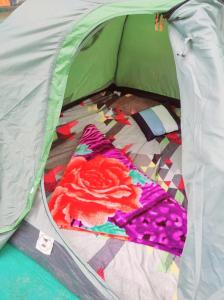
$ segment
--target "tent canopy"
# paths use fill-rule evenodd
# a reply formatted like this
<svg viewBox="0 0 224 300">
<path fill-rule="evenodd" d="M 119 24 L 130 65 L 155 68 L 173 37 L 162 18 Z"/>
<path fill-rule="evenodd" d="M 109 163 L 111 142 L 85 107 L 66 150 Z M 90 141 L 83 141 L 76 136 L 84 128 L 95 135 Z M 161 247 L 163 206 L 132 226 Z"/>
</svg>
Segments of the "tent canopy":
<svg viewBox="0 0 224 300">
<path fill-rule="evenodd" d="M 63 1 L 40 1 L 28 0 L 9 17 L 1 26 L 1 41 L 3 46 L 0 51 L 1 71 L 0 78 L 2 106 L 1 115 L 1 128 L 7 128 L 4 132 L 4 142 L 2 148 L 2 186 L 7 187 L 2 189 L 2 198 L 5 202 L 1 204 L 0 233 L 9 232 L 17 226 L 31 208 L 33 199 L 41 178 L 50 148 L 54 132 L 66 92 L 67 80 L 68 82 L 67 96 L 70 96 L 68 76 L 70 71 L 76 63 L 74 59 L 79 52 L 86 37 L 103 23 L 116 17 L 129 15 L 150 14 L 169 11 L 173 7 L 181 2 L 176 0 L 145 1 L 122 1 L 118 2 L 106 1 L 99 2 L 91 1 Z M 83 90 L 76 92 L 75 98 L 86 95 L 94 89 L 103 88 L 107 81 L 118 80 L 118 83 L 126 80 L 125 75 L 129 63 L 122 60 L 126 65 L 117 65 L 122 69 L 115 75 L 115 61 L 109 66 L 108 74 L 100 75 L 105 79 L 95 83 L 93 87 L 88 88 L 80 81 L 79 85 Z M 175 73 L 172 75 L 172 85 L 173 95 L 178 95 Z M 155 76 L 154 80 L 155 90 L 162 91 Z M 168 57 L 172 64 L 171 50 L 168 48 Z M 7 170 L 13 170 L 17 164 L 17 170 L 11 175 Z M 13 198 L 16 188 L 19 199 Z M 10 153 L 8 147 L 13 141 L 13 146 Z M 24 144 L 30 144 L 29 148 L 24 149 Z M 73 76 L 82 73 L 77 70 Z M 119 48 L 115 41 L 113 46 Z M 165 94 L 170 92 L 163 88 Z M 129 47 L 126 42 L 124 47 Z M 150 29 L 150 17 L 148 26 Z M 166 77 L 169 77 L 168 70 Z M 165 43 L 168 44 L 167 37 Z M 172 65 L 173 73 L 175 69 Z M 116 79 L 116 75 L 121 78 Z"/>
<path fill-rule="evenodd" d="M 180 284 L 180 296 L 184 299 L 224 299 L 223 252 L 223 218 L 224 204 L 222 200 L 224 188 L 223 178 L 224 168 L 223 162 L 224 134 L 223 116 L 224 106 L 223 97 L 224 55 L 224 9 L 222 0 L 137 0 L 122 1 L 90 0 L 53 0 L 28 0 L 0 26 L 1 45 L 0 50 L 0 131 L 1 188 L 0 203 L 0 245 L 4 244 L 24 218 L 30 209 L 44 169 L 63 102 L 67 103 L 101 89 L 113 82 L 120 86 L 128 86 L 176 98 L 180 97 L 182 104 L 183 169 L 189 201 L 189 232 L 184 254 Z M 153 14 L 168 11 L 177 6 L 169 20 L 169 33 L 171 45 L 166 30 L 162 33 L 155 33 L 153 27 Z M 171 46 L 174 54 L 174 60 L 172 55 Z"/>
</svg>

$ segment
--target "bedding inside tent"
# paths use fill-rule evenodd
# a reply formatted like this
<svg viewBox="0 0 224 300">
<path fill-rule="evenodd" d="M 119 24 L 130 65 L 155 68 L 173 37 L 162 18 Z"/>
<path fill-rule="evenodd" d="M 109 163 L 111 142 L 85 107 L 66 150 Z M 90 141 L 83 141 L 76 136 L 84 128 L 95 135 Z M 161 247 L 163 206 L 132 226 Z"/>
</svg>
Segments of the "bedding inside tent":
<svg viewBox="0 0 224 300">
<path fill-rule="evenodd" d="M 54 12 L 51 8 L 52 1 L 40 1 L 28 0 L 10 17 L 0 27 L 4 47 L 0 51 L 0 57 L 2 73 L 0 83 L 3 110 L 0 128 L 4 128 L 2 154 L 2 203 L 0 223 L 0 246 L 12 236 L 11 243 L 29 255 L 51 272 L 71 291 L 82 299 L 172 299 L 176 294 L 179 268 L 179 257 L 160 249 L 112 237 L 110 228 L 103 229 L 104 235 L 86 231 L 61 228 L 53 218 L 48 206 L 48 202 L 63 177 L 63 172 L 77 148 L 80 138 L 86 125 L 93 124 L 108 138 L 112 139 L 114 145 L 134 162 L 136 167 L 170 195 L 180 207 L 188 208 L 188 235 L 182 259 L 179 292 L 180 299 L 222 299 L 223 276 L 216 270 L 222 270 L 220 240 L 223 231 L 219 229 L 211 235 L 211 227 L 222 220 L 221 210 L 215 209 L 222 194 L 222 180 L 223 168 L 214 161 L 215 157 L 224 158 L 219 149 L 223 147 L 222 118 L 221 114 L 223 89 L 221 80 L 223 73 L 223 37 L 219 36 L 223 25 L 223 2 L 218 0 L 161 1 L 149 2 L 144 0 L 97 3 L 93 1 L 63 1 L 54 1 Z M 141 112 L 154 102 L 170 106 L 173 114 L 179 114 L 180 102 L 181 98 L 181 119 L 182 131 L 169 132 L 148 141 L 137 123 L 127 111 Z M 210 174 L 218 174 L 215 191 L 206 181 Z M 161 14 L 168 11 L 169 33 L 163 23 Z M 219 130 L 217 135 L 211 124 Z M 215 271 L 207 274 L 208 268 Z M 113 114 L 120 109 L 120 115 Z M 186 184 L 186 193 L 183 182 L 183 177 Z M 44 2 L 45 10 L 40 9 Z M 214 89 L 209 88 L 208 81 Z M 208 203 L 207 198 L 214 200 Z"/>
<path fill-rule="evenodd" d="M 94 124 L 107 137 L 113 136 L 113 145 L 120 149 L 126 149 L 127 154 L 132 160 L 134 164 L 171 195 L 179 203 L 186 205 L 186 196 L 182 182 L 181 167 L 181 137 L 180 132 L 168 133 L 148 142 L 138 125 L 129 114 L 137 109 L 141 111 L 152 104 L 152 99 L 129 94 L 119 96 L 115 93 L 104 91 L 86 99 L 62 112 L 57 130 L 58 139 L 54 141 L 45 170 L 44 186 L 47 202 L 51 199 L 52 193 L 59 184 L 67 164 L 75 150 L 84 128 L 90 124 Z M 120 299 L 171 299 L 175 296 L 177 284 L 179 264 L 179 258 L 171 253 L 147 246 L 131 243 L 122 238 L 117 239 L 118 233 L 124 237 L 125 232 L 111 223 L 92 228 L 92 233 L 86 232 L 80 228 L 59 226 L 61 233 L 75 250 L 95 271 L 110 287 Z M 111 116 L 111 107 L 121 109 L 125 115 L 122 119 Z M 173 110 L 177 109 L 174 105 Z"/>
</svg>

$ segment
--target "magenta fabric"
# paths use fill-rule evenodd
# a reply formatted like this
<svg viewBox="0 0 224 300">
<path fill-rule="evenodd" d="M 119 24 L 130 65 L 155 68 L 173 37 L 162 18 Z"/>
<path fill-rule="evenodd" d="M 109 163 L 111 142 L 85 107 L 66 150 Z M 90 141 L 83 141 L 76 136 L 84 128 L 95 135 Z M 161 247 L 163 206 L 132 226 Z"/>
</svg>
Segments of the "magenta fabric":
<svg viewBox="0 0 224 300">
<path fill-rule="evenodd" d="M 165 191 L 158 185 L 149 179 L 143 172 L 136 168 L 132 161 L 120 150 L 115 148 L 110 140 L 106 138 L 94 125 L 88 125 L 84 130 L 78 146 L 61 182 L 54 192 L 49 204 L 50 210 L 55 221 L 64 228 L 81 229 L 105 235 L 105 225 L 114 228 L 108 235 L 118 238 L 127 239 L 134 242 L 158 248 L 178 256 L 182 254 L 187 231 L 187 214 L 185 209 Z M 102 180 L 102 188 L 98 185 Z"/>
</svg>

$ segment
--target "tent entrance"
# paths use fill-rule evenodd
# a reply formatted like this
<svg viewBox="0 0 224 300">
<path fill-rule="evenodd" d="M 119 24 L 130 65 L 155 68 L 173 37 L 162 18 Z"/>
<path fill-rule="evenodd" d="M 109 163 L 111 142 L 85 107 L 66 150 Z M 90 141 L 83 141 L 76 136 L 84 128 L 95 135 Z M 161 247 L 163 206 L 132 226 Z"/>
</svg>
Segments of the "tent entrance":
<svg viewBox="0 0 224 300">
<path fill-rule="evenodd" d="M 63 110 L 63 115 L 69 114 L 78 111 L 72 119 L 68 118 L 66 122 L 71 122 L 78 118 L 81 124 L 78 131 L 76 126 L 72 129 L 79 134 L 85 126 L 92 122 L 96 115 L 89 113 L 88 109 L 83 113 L 80 109 L 79 103 L 83 102 L 86 98 L 99 97 L 101 95 L 100 91 L 105 91 L 105 95 L 110 101 L 116 89 L 121 95 L 132 94 L 136 97 L 135 104 L 140 98 L 162 102 L 171 102 L 180 107 L 178 85 L 176 77 L 175 65 L 166 27 L 163 32 L 155 32 L 154 25 L 154 15 L 143 15 L 123 16 L 115 18 L 100 25 L 83 41 L 73 59 L 69 73 L 64 97 Z M 42 182 L 42 190 L 28 219 L 32 225 L 37 226 L 38 220 L 42 219 L 42 227 L 45 232 L 54 236 L 53 229 L 57 231 L 64 246 L 72 256 L 81 255 L 85 264 L 85 270 L 90 270 L 95 281 L 100 285 L 104 285 L 94 272 L 99 273 L 101 267 L 94 258 L 94 250 L 88 258 L 87 252 L 81 249 L 79 245 L 89 244 L 91 248 L 97 247 L 101 248 L 103 241 L 90 234 L 85 241 L 86 233 L 82 233 L 60 229 L 55 224 L 48 210 L 47 201 L 49 194 Z M 73 137 L 64 140 L 64 144 L 60 147 L 62 140 L 54 142 L 46 167 L 46 173 L 56 170 L 56 177 L 60 176 L 60 171 L 57 167 L 68 163 L 75 148 Z M 165 263 L 171 265 L 172 260 L 170 254 L 164 254 L 162 261 L 159 253 L 154 252 L 158 259 L 158 267 L 165 270 Z M 123 247 L 119 240 L 114 242 L 108 240 L 112 248 L 119 244 L 116 255 L 119 260 L 119 249 Z M 170 294 L 174 293 L 176 286 L 168 275 L 166 279 L 172 287 Z M 113 283 L 111 288 L 107 286 L 108 291 L 116 291 Z M 159 148 L 159 141 L 152 147 Z M 133 296 L 138 289 L 137 285 L 134 289 Z M 117 270 L 111 270 L 111 279 L 113 273 Z M 119 286 L 115 294 L 119 294 Z M 125 133 L 121 133 L 126 140 Z M 182 163 L 178 158 L 178 164 Z M 68 285 L 66 279 L 64 284 Z M 58 278 L 63 281 L 63 278 Z"/>
<path fill-rule="evenodd" d="M 161 103 L 169 101 L 178 107 L 180 106 L 178 85 L 176 77 L 175 65 L 171 48 L 168 36 L 167 28 L 162 32 L 155 32 L 154 25 L 154 15 L 141 15 L 123 16 L 115 18 L 100 25 L 95 29 L 91 33 L 82 43 L 73 59 L 69 73 L 64 99 L 63 114 L 66 119 L 66 112 L 69 116 L 67 120 L 68 122 L 76 120 L 82 124 L 78 130 L 76 126 L 72 129 L 80 135 L 83 128 L 91 122 L 95 122 L 96 115 L 90 113 L 91 106 L 83 113 L 82 108 L 79 104 L 86 100 L 86 98 L 105 97 L 103 101 L 107 102 L 106 97 L 110 101 L 115 96 L 114 91 L 121 93 L 121 95 L 132 94 L 136 97 L 135 103 L 137 103 L 138 99 L 155 100 Z M 73 254 L 83 254 L 83 259 L 96 273 L 99 272 L 100 267 L 93 258 L 94 250 L 89 257 L 86 252 L 80 248 L 80 245 L 91 244 L 90 248 L 101 247 L 102 240 L 97 241 L 95 236 L 90 234 L 85 241 L 86 233 L 82 233 L 60 229 L 55 225 L 48 210 L 47 215 L 50 222 L 47 227 L 52 224 L 57 231 L 64 242 Z M 60 151 L 60 141 L 55 141 L 48 160 L 46 174 L 54 170 L 59 171 L 56 176 L 60 176 L 60 170 L 56 168 L 60 165 L 67 164 L 75 148 L 74 140 L 70 138 L 65 143 Z M 42 196 L 46 211 L 47 209 L 47 197 L 49 200 L 49 191 L 46 191 L 42 183 Z M 163 260 L 170 265 L 172 260 L 170 254 L 164 254 Z M 164 263 L 158 257 L 161 268 L 164 268 Z M 175 291 L 175 286 L 173 286 L 170 296 Z M 72 120 L 70 114 L 76 113 Z M 32 213 L 29 222 L 33 222 Z M 180 156 L 177 164 L 181 164 Z M 126 135 L 122 132 L 124 141 Z M 115 240 L 115 244 L 120 242 Z M 134 288 L 136 294 L 137 287 Z M 103 94 L 99 93 L 103 90 Z M 63 120 L 61 124 L 63 128 Z M 156 148 L 159 147 L 156 143 Z"/>
<path fill-rule="evenodd" d="M 151 94 L 138 91 L 137 96 L 135 90 L 127 89 L 122 89 L 114 93 L 109 89 L 77 102 L 63 110 L 60 120 L 60 124 L 57 130 L 58 138 L 53 144 L 46 167 L 45 178 L 45 188 L 42 182 L 42 197 L 38 198 L 36 203 L 28 219 L 29 223 L 36 225 L 41 218 L 43 231 L 52 236 L 52 224 L 59 234 L 64 243 L 73 255 L 79 255 L 87 265 L 91 269 L 102 276 L 102 272 L 105 272 L 107 279 L 112 281 L 119 269 L 112 266 L 120 261 L 122 253 L 127 251 L 126 246 L 132 254 L 136 251 L 143 254 L 148 266 L 152 265 L 152 258 L 157 260 L 157 264 L 156 268 L 161 268 L 162 272 L 159 276 L 163 277 L 164 286 L 171 286 L 169 293 L 170 299 L 176 288 L 174 275 L 167 271 L 173 262 L 172 255 L 165 253 L 161 254 L 160 250 L 153 250 L 143 251 L 136 245 L 127 244 L 120 240 L 97 236 L 92 233 L 81 232 L 57 227 L 52 219 L 52 217 L 48 210 L 48 206 L 47 201 L 52 197 L 52 187 L 56 183 L 60 181 L 60 177 L 63 173 L 62 166 L 66 166 L 75 150 L 80 137 L 85 126 L 91 123 L 95 124 L 98 128 L 108 136 L 113 134 L 116 139 L 113 143 L 120 148 L 124 148 L 127 144 L 134 143 L 134 148 L 129 150 L 135 158 L 138 167 L 152 165 L 153 160 L 162 173 L 162 164 L 159 168 L 159 162 L 153 159 L 161 154 L 168 159 L 166 151 L 162 154 L 160 150 L 164 141 L 166 141 L 166 137 L 148 143 L 136 124 L 130 120 L 130 125 L 125 126 L 118 122 L 103 120 L 106 113 L 105 109 L 101 110 L 102 104 L 107 105 L 113 105 L 118 101 L 121 109 L 131 111 L 133 107 L 140 107 L 148 102 L 152 102 Z M 172 143 L 165 148 L 173 147 L 175 163 L 177 171 L 181 166 L 181 149 Z M 121 293 L 123 289 L 122 286 L 116 286 L 114 281 L 110 283 L 110 289 L 121 298 L 125 297 Z M 128 258 L 123 258 L 123 264 L 127 266 L 125 274 L 131 273 L 131 269 L 135 270 L 135 265 L 129 262 L 127 267 Z M 136 299 L 138 288 L 133 282 L 132 287 L 133 299 Z M 146 173 L 148 176 L 152 176 L 153 169 L 147 168 Z M 166 101 L 167 97 L 157 96 L 157 102 L 162 99 Z M 108 261 L 103 263 L 102 256 L 108 257 Z M 105 236 L 110 233 L 111 228 L 105 230 Z M 146 289 L 143 293 L 148 293 L 153 296 L 152 292 Z M 120 283 L 128 281 L 124 278 L 120 278 Z M 143 278 L 141 282 L 145 282 L 149 279 Z M 143 152 L 136 150 L 143 147 Z M 160 297 L 164 292 L 161 288 L 161 293 Z M 96 111 L 96 105 L 100 108 Z M 113 255 L 108 255 L 112 251 Z M 179 172 L 176 177 L 181 175 Z M 117 95 L 120 91 L 121 95 Z M 145 157 L 144 153 L 148 153 Z M 65 285 L 69 284 L 65 281 Z"/>
</svg>

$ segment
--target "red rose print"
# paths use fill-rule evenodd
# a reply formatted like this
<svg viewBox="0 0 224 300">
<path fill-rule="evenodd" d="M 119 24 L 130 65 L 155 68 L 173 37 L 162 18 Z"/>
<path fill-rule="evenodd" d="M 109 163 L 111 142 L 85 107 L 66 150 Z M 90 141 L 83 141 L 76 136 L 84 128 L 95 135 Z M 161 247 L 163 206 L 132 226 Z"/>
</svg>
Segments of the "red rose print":
<svg viewBox="0 0 224 300">
<path fill-rule="evenodd" d="M 140 207 L 139 199 L 142 190 L 138 187 L 133 185 L 132 179 L 129 175 L 129 169 L 118 160 L 113 158 L 107 158 L 101 155 L 99 155 L 90 160 L 87 160 L 83 157 L 74 157 L 69 163 L 62 180 L 59 185 L 55 190 L 49 203 L 49 207 L 52 215 L 57 224 L 63 226 L 70 225 L 73 219 L 80 220 L 84 226 L 91 227 L 103 224 L 107 222 L 108 218 L 113 216 L 117 210 L 128 212 Z"/>
</svg>

